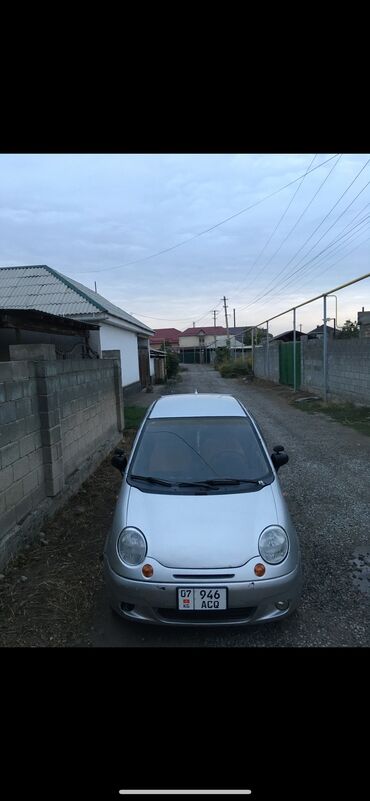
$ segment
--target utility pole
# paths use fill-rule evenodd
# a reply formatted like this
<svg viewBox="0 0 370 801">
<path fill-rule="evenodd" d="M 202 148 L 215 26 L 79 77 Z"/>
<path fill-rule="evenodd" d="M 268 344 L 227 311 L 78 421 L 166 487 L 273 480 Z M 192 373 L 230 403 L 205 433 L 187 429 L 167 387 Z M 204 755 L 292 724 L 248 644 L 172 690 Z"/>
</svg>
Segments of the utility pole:
<svg viewBox="0 0 370 801">
<path fill-rule="evenodd" d="M 233 310 L 233 314 L 234 332 L 234 361 L 236 358 L 236 334 L 235 330 L 236 326 L 235 307 Z"/>
<path fill-rule="evenodd" d="M 216 357 L 216 350 L 217 344 L 216 335 L 216 331 L 214 331 L 214 361 Z M 216 317 L 219 312 L 218 310 L 213 310 L 214 325 L 214 329 L 216 329 Z"/>
<path fill-rule="evenodd" d="M 225 315 L 225 319 L 227 334 L 227 347 L 230 347 L 229 334 L 228 318 L 227 311 L 226 298 L 224 295 L 223 299 Z"/>
</svg>

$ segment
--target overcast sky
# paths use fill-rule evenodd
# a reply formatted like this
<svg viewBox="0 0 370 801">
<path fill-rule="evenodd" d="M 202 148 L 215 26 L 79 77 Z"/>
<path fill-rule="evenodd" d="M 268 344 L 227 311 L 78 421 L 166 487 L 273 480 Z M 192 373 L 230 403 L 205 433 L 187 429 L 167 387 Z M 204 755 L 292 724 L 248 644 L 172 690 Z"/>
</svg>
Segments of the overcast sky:
<svg viewBox="0 0 370 801">
<path fill-rule="evenodd" d="M 44 263 L 93 288 L 96 280 L 98 292 L 154 328 L 174 326 L 182 330 L 193 324 L 213 325 L 212 309 L 219 309 L 217 324 L 225 324 L 220 297 L 227 296 L 230 325 L 236 308 L 236 325 L 252 325 L 369 271 L 370 214 L 370 162 L 324 221 L 320 224 L 368 160 L 368 154 L 342 155 L 310 154 L 92 155 L 0 155 L 0 266 Z M 341 327 L 346 318 L 355 319 L 360 308 L 370 309 L 370 279 L 338 293 L 338 323 Z M 318 302 L 297 312 L 297 327 L 306 330 L 322 323 L 322 305 Z M 270 324 L 274 334 L 292 327 L 291 314 Z M 259 204 L 203 235 L 195 236 L 260 200 Z M 300 179 L 268 200 L 263 198 L 296 179 Z M 146 258 L 186 240 L 192 240 L 168 252 Z M 328 300 L 329 316 L 335 316 L 335 299 Z"/>
</svg>

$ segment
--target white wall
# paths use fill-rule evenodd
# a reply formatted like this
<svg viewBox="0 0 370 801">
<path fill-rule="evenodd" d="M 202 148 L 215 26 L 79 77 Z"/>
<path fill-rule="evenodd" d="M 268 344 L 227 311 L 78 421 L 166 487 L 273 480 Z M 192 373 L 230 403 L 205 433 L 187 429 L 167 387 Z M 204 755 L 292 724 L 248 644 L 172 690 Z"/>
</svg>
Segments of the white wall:
<svg viewBox="0 0 370 801">
<path fill-rule="evenodd" d="M 106 323 L 102 323 L 100 329 L 101 350 L 108 350 L 119 349 L 121 353 L 121 363 L 123 387 L 127 387 L 131 384 L 140 380 L 139 372 L 138 351 L 137 336 L 136 334 Z"/>
<path fill-rule="evenodd" d="M 179 337 L 179 344 L 180 348 L 193 347 L 199 347 L 199 335 L 192 337 L 194 336 Z M 205 346 L 214 342 L 214 335 L 205 335 L 204 340 Z"/>
</svg>

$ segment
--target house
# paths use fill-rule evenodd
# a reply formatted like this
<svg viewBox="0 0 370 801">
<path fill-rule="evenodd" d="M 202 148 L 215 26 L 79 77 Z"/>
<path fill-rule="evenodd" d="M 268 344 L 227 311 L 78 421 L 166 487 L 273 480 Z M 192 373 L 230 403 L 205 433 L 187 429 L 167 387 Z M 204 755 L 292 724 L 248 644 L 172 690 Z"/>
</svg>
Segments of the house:
<svg viewBox="0 0 370 801">
<path fill-rule="evenodd" d="M 269 340 L 271 342 L 279 342 L 277 341 L 286 342 L 293 342 L 294 336 L 294 329 L 282 333 L 276 336 Z M 296 330 L 295 332 L 296 336 L 296 341 L 300 341 L 302 337 L 307 336 L 304 332 Z"/>
<path fill-rule="evenodd" d="M 166 378 L 166 355 L 164 351 L 160 349 L 156 349 L 151 347 L 150 350 L 150 375 L 152 380 L 154 380 L 154 383 L 164 383 Z"/>
<path fill-rule="evenodd" d="M 210 352 L 210 358 L 206 360 L 213 363 L 215 357 L 217 348 L 229 347 L 232 358 L 237 357 L 246 357 L 248 353 L 252 350 L 252 347 L 244 345 L 241 337 L 237 337 L 231 334 L 228 339 L 226 332 L 224 335 L 216 336 L 214 340 L 207 346 L 207 351 Z"/>
<path fill-rule="evenodd" d="M 214 327 L 192 327 L 185 330 L 179 337 L 180 360 L 184 363 L 205 363 L 210 361 L 210 351 L 207 350 L 207 346 L 215 342 L 215 337 L 227 334 L 226 329 L 221 326 Z"/>
<path fill-rule="evenodd" d="M 179 336 L 181 336 L 181 331 L 175 328 L 166 328 L 162 329 L 156 329 L 154 335 L 150 337 L 150 348 L 160 348 L 164 345 L 170 347 L 174 352 L 179 352 Z"/>
<path fill-rule="evenodd" d="M 229 334 L 232 335 L 236 336 L 238 339 L 242 340 L 246 327 L 244 326 L 234 327 L 230 327 L 229 325 Z"/>
<path fill-rule="evenodd" d="M 366 338 L 370 338 L 370 311 L 365 311 L 363 306 L 362 311 L 358 313 L 357 317 L 357 321 L 359 326 L 359 333 L 360 339 Z"/>
<path fill-rule="evenodd" d="M 0 268 L 0 308 L 23 309 L 32 309 L 51 314 L 91 323 L 99 326 L 99 330 L 92 331 L 89 338 L 89 346 L 96 356 L 101 357 L 102 351 L 119 350 L 121 355 L 122 383 L 125 393 L 136 390 L 150 382 L 149 347 L 149 337 L 155 332 L 144 324 L 96 292 L 46 265 L 10 267 Z"/>
<path fill-rule="evenodd" d="M 307 336 L 310 339 L 318 338 L 316 339 L 322 339 L 324 334 L 324 327 L 325 326 L 321 325 L 310 331 Z M 336 328 L 326 325 L 327 333 L 328 338 L 334 338 L 336 333 Z"/>
</svg>

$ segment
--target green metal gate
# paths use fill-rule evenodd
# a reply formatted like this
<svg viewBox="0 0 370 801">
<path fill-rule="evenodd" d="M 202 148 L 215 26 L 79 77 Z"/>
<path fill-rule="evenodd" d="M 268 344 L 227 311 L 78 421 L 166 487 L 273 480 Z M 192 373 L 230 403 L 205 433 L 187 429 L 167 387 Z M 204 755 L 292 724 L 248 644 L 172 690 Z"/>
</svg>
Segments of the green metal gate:
<svg viewBox="0 0 370 801">
<path fill-rule="evenodd" d="M 203 350 L 202 361 L 200 351 L 197 347 L 193 349 L 185 349 L 180 352 L 180 362 L 187 364 L 191 364 L 210 363 L 210 350 L 206 349 Z"/>
<path fill-rule="evenodd" d="M 289 342 L 285 343 L 281 342 L 279 344 L 279 382 L 290 386 L 294 386 L 294 364 L 293 360 L 294 348 L 294 342 Z M 296 388 L 299 389 L 301 381 L 301 343 L 297 341 L 296 344 Z"/>
</svg>

